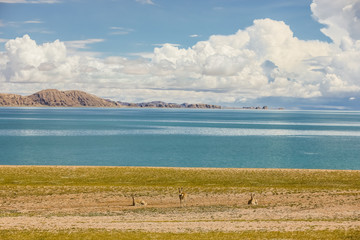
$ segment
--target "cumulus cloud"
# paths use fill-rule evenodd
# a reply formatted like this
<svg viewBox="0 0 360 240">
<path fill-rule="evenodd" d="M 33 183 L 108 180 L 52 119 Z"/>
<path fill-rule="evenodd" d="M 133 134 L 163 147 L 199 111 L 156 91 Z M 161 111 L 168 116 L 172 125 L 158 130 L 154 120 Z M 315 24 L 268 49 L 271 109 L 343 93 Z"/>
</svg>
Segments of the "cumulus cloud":
<svg viewBox="0 0 360 240">
<path fill-rule="evenodd" d="M 241 104 L 252 99 L 276 97 L 293 98 L 324 98 L 340 97 L 348 99 L 357 97 L 360 92 L 360 67 L 360 47 L 358 22 L 354 20 L 359 16 L 357 1 L 347 1 L 332 3 L 320 0 L 314 0 L 311 8 L 316 19 L 326 25 L 322 31 L 334 41 L 333 42 L 305 41 L 295 37 L 290 27 L 285 22 L 268 19 L 258 19 L 250 26 L 231 35 L 214 35 L 205 41 L 200 41 L 190 48 L 184 48 L 176 44 L 161 44 L 156 46 L 152 54 L 146 53 L 146 57 L 128 58 L 116 56 L 102 58 L 81 54 L 75 49 L 86 49 L 90 43 L 102 42 L 104 39 L 95 39 L 67 42 L 56 41 L 39 45 L 27 35 L 8 41 L 5 45 L 5 51 L 0 53 L 0 82 L 2 91 L 13 92 L 31 92 L 46 88 L 73 89 L 81 89 L 101 96 L 124 101 L 139 101 L 160 100 L 176 102 L 202 102 L 226 104 Z"/>
<path fill-rule="evenodd" d="M 209 40 L 199 42 L 189 49 L 183 49 L 168 44 L 160 48 L 155 48 L 152 63 L 155 67 L 162 66 L 162 71 L 176 79 L 193 79 L 192 88 L 215 90 L 220 89 L 226 89 L 228 94 L 239 95 L 249 97 L 254 96 L 258 97 L 275 95 L 284 96 L 311 97 L 321 95 L 319 85 L 321 80 L 319 72 L 313 71 L 310 59 L 320 56 L 329 56 L 333 50 L 329 44 L 316 41 L 303 41 L 294 37 L 292 31 L 284 22 L 267 19 L 255 20 L 253 25 L 244 30 L 239 30 L 236 34 L 224 36 L 218 35 L 211 36 Z"/>
<path fill-rule="evenodd" d="M 1 66 L 2 76 L 6 82 L 10 82 L 14 83 L 19 82 L 44 82 L 48 81 L 48 76 L 42 74 L 38 68 L 45 64 L 49 63 L 57 65 L 65 61 L 66 52 L 66 48 L 64 44 L 58 40 L 52 43 L 46 43 L 40 46 L 26 34 L 23 38 L 18 38 L 13 40 L 9 40 L 5 45 L 6 52 L 2 54 L 6 63 Z"/>
<path fill-rule="evenodd" d="M 311 9 L 313 13 L 314 18 L 327 27 L 320 29 L 325 35 L 332 39 L 335 43 L 339 45 L 343 43 L 348 45 L 348 41 L 360 39 L 360 2 L 357 0 L 328 1 L 328 0 L 314 0 L 311 5 Z"/>
</svg>

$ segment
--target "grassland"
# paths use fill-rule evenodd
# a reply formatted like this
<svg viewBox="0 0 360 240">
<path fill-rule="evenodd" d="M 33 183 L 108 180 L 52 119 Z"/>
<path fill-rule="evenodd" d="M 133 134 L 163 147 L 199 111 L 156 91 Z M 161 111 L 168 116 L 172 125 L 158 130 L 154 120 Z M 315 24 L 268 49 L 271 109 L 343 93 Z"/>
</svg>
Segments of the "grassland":
<svg viewBox="0 0 360 240">
<path fill-rule="evenodd" d="M 110 167 L 0 166 L 0 239 L 176 239 L 345 239 L 360 239 L 360 171 L 304 170 L 269 169 L 221 169 Z M 178 187 L 184 187 L 189 197 L 185 207 L 180 207 L 177 192 Z M 131 195 L 144 199 L 149 204 L 145 207 L 131 207 Z M 256 206 L 248 206 L 249 193 L 255 193 L 260 203 Z"/>
<path fill-rule="evenodd" d="M 197 188 L 203 191 L 211 191 L 215 188 L 219 188 L 219 191 L 228 191 L 228 189 L 237 188 L 237 189 L 246 188 L 261 190 L 272 188 L 278 188 L 292 190 L 337 190 L 360 189 L 360 171 L 303 170 L 269 169 L 210 169 L 188 168 L 151 168 L 129 167 L 53 167 L 41 166 L 37 167 L 21 166 L 5 166 L 0 168 L 0 182 L 1 186 L 14 187 L 69 186 L 92 187 L 107 187 L 154 188 L 176 187 L 180 186 L 190 188 Z"/>
<path fill-rule="evenodd" d="M 176 240 L 182 239 L 201 240 L 213 240 L 224 239 L 228 240 L 249 239 L 256 239 L 260 240 L 265 239 L 292 239 L 315 240 L 337 240 L 341 239 L 358 240 L 360 235 L 360 230 L 338 231 L 340 230 L 332 231 L 312 231 L 304 232 L 300 231 L 292 232 L 283 232 L 269 231 L 265 232 L 253 231 L 246 231 L 234 233 L 213 232 L 199 233 L 158 233 L 140 232 L 106 231 L 96 230 L 90 229 L 92 230 L 80 231 L 61 231 L 57 232 L 49 231 L 2 231 L 1 239 L 6 240 L 42 239 L 53 240 L 57 240 L 59 239 L 64 240 L 81 239 L 92 240 L 105 239 L 116 240 L 120 239 L 127 240 L 134 240 L 138 239 L 149 240 L 161 239 Z"/>
</svg>

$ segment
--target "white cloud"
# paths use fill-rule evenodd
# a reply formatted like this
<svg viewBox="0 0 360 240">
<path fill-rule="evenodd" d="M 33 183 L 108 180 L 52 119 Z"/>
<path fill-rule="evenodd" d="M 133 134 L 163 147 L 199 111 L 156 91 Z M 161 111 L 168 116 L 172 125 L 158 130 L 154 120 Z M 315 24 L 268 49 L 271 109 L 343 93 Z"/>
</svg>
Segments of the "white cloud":
<svg viewBox="0 0 360 240">
<path fill-rule="evenodd" d="M 294 37 L 292 31 L 285 23 L 268 19 L 254 20 L 254 25 L 244 30 L 239 30 L 236 34 L 227 36 L 214 35 L 207 41 L 202 41 L 188 49 L 181 49 L 175 46 L 167 45 L 155 49 L 152 61 L 154 66 L 162 66 L 162 71 L 176 79 L 193 79 L 192 85 L 193 89 L 207 89 L 211 90 L 224 89 L 228 94 L 239 95 L 243 97 L 254 97 L 278 95 L 283 96 L 311 97 L 321 95 L 319 87 L 319 73 L 311 71 L 311 66 L 306 61 L 317 56 L 329 55 L 332 50 L 330 44 L 313 41 L 302 41 Z M 264 70 L 264 62 L 272 63 L 273 68 Z"/>
<path fill-rule="evenodd" d="M 39 24 L 44 23 L 42 21 L 38 20 L 27 20 L 29 21 L 24 21 L 25 24 Z"/>
<path fill-rule="evenodd" d="M 200 36 L 196 34 L 191 34 L 193 35 L 189 35 L 189 37 L 194 38 L 200 37 Z"/>
<path fill-rule="evenodd" d="M 153 46 L 161 47 L 168 46 L 179 47 L 180 45 L 180 44 L 166 43 L 160 43 L 158 44 L 153 44 Z"/>
<path fill-rule="evenodd" d="M 335 44 L 340 45 L 343 41 L 348 42 L 350 38 L 360 40 L 360 1 L 358 0 L 326 1 L 328 0 L 314 0 L 311 5 L 311 9 L 313 13 L 314 18 L 327 27 L 320 29 L 324 34 L 333 40 Z"/>
<path fill-rule="evenodd" d="M 110 27 L 111 33 L 110 31 L 110 35 L 126 35 L 134 31 L 134 29 L 127 28 L 121 27 Z"/>
<path fill-rule="evenodd" d="M 347 19 L 338 14 L 336 7 L 347 10 L 339 12 L 347 14 L 348 9 L 355 9 L 356 4 L 335 6 L 332 10 L 337 17 L 333 19 L 327 14 L 318 12 L 327 7 L 324 1 L 315 0 L 312 8 L 316 17 L 320 22 L 327 21 L 331 29 L 327 33 L 335 42 L 305 41 L 294 37 L 292 30 L 284 22 L 267 19 L 256 19 L 252 25 L 231 35 L 214 35 L 205 41 L 200 41 L 190 48 L 182 48 L 177 44 L 158 44 L 152 53 L 138 53 L 135 59 L 116 56 L 109 57 L 104 59 L 82 53 L 90 44 L 102 42 L 104 39 L 94 39 L 66 42 L 57 41 L 40 45 L 26 35 L 21 38 L 10 40 L 5 44 L 5 51 L 0 53 L 0 83 L 2 91 L 30 93 L 44 88 L 81 89 L 105 97 L 110 97 L 124 101 L 137 101 L 160 100 L 178 102 L 239 103 L 257 98 L 268 97 L 310 98 L 315 97 L 331 98 L 339 96 L 349 99 L 360 94 L 360 84 L 358 76 L 360 76 L 360 42 L 355 28 L 356 22 L 339 20 L 340 23 L 347 22 L 343 39 L 339 40 L 335 32 L 339 30 L 333 26 L 345 26 L 338 23 L 336 19 Z M 120 27 L 112 27 L 111 30 L 121 30 Z"/>
<path fill-rule="evenodd" d="M 62 1 L 56 0 L 0 0 L 0 3 L 18 4 L 20 3 L 31 4 L 48 4 L 59 3 Z"/>
<path fill-rule="evenodd" d="M 137 52 L 135 53 L 131 53 L 127 55 L 134 56 L 145 58 L 152 59 L 154 57 L 154 53 L 152 52 Z"/>
<path fill-rule="evenodd" d="M 65 44 L 68 48 L 77 49 L 86 49 L 90 47 L 87 45 L 91 44 L 103 42 L 106 40 L 102 39 L 87 39 L 85 40 L 80 40 L 68 41 L 64 42 Z"/>
<path fill-rule="evenodd" d="M 152 5 L 156 5 L 155 4 L 152 0 L 136 0 L 136 2 L 138 2 L 142 4 Z"/>
</svg>

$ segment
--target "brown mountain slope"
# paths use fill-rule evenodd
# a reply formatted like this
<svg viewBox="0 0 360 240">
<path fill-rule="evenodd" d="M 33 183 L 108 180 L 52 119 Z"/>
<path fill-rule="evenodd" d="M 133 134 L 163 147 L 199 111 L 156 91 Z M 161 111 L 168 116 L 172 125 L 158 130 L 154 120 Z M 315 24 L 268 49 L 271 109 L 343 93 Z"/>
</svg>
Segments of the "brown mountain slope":
<svg viewBox="0 0 360 240">
<path fill-rule="evenodd" d="M 74 90 L 65 91 L 61 91 L 54 89 L 46 89 L 48 90 L 43 90 L 28 96 L 24 96 L 13 94 L 0 94 L 0 106 L 21 107 L 40 107 L 44 106 L 53 107 L 129 107 L 152 108 L 206 108 L 219 109 L 222 107 L 217 105 L 201 104 L 192 104 L 182 103 L 184 104 L 167 103 L 158 101 L 146 103 L 132 103 L 116 102 L 108 100 L 103 99 L 94 95 L 82 91 Z"/>
<path fill-rule="evenodd" d="M 117 107 L 121 106 L 118 103 L 100 98 L 94 95 L 81 91 L 74 90 L 66 91 L 61 91 L 54 89 L 49 89 L 40 91 L 29 96 L 24 96 L 13 94 L 0 94 L 0 106 L 44 106 L 57 107 L 55 106 L 64 107 Z"/>
<path fill-rule="evenodd" d="M 61 91 L 54 89 L 49 89 L 47 90 L 43 90 L 33 94 L 27 97 L 38 105 L 53 106 L 76 107 L 117 107 L 118 105 L 116 102 L 108 101 L 91 94 L 81 91 L 74 90 L 66 91 Z"/>
<path fill-rule="evenodd" d="M 28 97 L 15 94 L 0 94 L 0 106 L 39 106 L 41 105 L 37 105 L 33 100 L 28 98 Z"/>
</svg>

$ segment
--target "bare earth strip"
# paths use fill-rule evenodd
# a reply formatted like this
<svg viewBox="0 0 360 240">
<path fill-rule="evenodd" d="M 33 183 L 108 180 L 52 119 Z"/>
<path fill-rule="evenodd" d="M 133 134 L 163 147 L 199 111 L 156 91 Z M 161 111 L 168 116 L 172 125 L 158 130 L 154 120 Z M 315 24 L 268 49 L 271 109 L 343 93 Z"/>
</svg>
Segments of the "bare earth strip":
<svg viewBox="0 0 360 240">
<path fill-rule="evenodd" d="M 86 193 L 30 197 L 26 196 L 6 200 L 0 207 L 1 211 L 18 215 L 0 217 L 0 229 L 27 229 L 50 230 L 85 229 L 96 229 L 139 230 L 153 232 L 181 232 L 218 231 L 229 232 L 250 230 L 277 231 L 335 230 L 360 229 L 360 192 L 351 191 L 347 192 L 293 193 L 264 193 L 258 196 L 259 206 L 247 206 L 248 194 L 215 194 L 211 196 L 201 193 L 190 194 L 186 207 L 180 207 L 175 196 L 142 197 L 149 204 L 145 207 L 132 207 L 130 197 L 119 197 L 120 193 Z"/>
<path fill-rule="evenodd" d="M 175 233 L 184 232 L 199 232 L 216 231 L 229 232 L 250 230 L 275 231 L 299 231 L 314 230 L 359 229 L 360 225 L 360 221 L 341 221 L 337 222 L 317 221 L 307 222 L 309 221 L 262 221 L 230 221 L 226 220 L 222 221 L 180 221 L 168 222 L 163 218 L 158 221 L 147 221 L 146 218 L 142 221 L 135 222 L 126 220 L 120 217 L 52 217 L 48 218 L 42 217 L 9 217 L 0 219 L 2 229 L 21 229 L 54 230 L 87 229 L 126 230 L 139 230 L 149 232 L 171 232 Z"/>
</svg>

